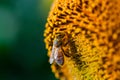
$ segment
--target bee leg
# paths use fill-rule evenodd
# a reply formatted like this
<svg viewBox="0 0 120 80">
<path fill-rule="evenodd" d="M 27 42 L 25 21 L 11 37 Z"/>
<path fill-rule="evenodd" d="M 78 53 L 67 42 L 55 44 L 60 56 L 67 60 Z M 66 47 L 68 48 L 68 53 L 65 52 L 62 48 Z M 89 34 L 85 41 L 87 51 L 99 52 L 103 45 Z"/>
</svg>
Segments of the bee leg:
<svg viewBox="0 0 120 80">
<path fill-rule="evenodd" d="M 66 57 L 70 57 L 71 56 L 69 52 L 69 49 L 68 48 L 66 49 L 61 48 L 64 53 L 64 54 Z M 65 51 L 64 52 L 64 50 L 65 50 Z"/>
<path fill-rule="evenodd" d="M 63 46 L 67 46 L 71 41 L 69 40 L 64 44 L 63 45 Z"/>
</svg>

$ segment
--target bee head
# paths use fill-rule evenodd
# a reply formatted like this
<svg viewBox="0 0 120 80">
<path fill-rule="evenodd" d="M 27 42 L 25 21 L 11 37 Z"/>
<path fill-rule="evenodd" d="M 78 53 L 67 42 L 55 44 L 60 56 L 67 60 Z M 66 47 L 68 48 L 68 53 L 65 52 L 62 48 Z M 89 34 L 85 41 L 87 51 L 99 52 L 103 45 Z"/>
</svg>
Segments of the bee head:
<svg viewBox="0 0 120 80">
<path fill-rule="evenodd" d="M 53 44 L 57 47 L 61 46 L 63 41 L 63 39 L 65 35 L 63 32 L 58 32 L 60 33 L 56 33 L 55 36 L 54 43 Z"/>
<path fill-rule="evenodd" d="M 65 34 L 61 32 L 57 33 L 56 34 L 56 39 L 62 40 L 60 39 L 64 38 Z"/>
</svg>

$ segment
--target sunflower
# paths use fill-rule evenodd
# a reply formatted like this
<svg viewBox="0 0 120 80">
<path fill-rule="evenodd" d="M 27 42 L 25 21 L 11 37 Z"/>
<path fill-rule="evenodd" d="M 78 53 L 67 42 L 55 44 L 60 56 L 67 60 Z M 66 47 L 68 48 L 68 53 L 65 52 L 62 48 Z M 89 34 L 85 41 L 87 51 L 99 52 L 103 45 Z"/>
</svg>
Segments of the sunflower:
<svg viewBox="0 0 120 80">
<path fill-rule="evenodd" d="M 66 40 L 70 40 L 69 45 L 65 46 L 62 46 L 65 53 L 71 56 L 65 56 L 64 54 L 64 62 L 63 66 L 60 66 L 55 63 L 54 62 L 51 66 L 53 73 L 54 71 L 55 76 L 61 80 L 120 80 L 120 1 L 118 0 L 55 0 L 53 4 L 47 20 L 46 26 L 44 34 L 45 39 L 44 40 L 46 44 L 46 47 L 48 51 L 48 56 L 50 56 L 53 44 L 53 41 L 57 32 L 67 32 L 68 36 Z"/>
</svg>

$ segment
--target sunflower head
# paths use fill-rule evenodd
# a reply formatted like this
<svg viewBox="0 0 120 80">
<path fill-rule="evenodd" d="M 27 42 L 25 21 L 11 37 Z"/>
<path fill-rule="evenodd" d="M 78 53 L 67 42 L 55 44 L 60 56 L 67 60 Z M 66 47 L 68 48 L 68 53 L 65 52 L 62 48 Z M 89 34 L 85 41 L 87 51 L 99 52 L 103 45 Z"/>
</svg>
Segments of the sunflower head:
<svg viewBox="0 0 120 80">
<path fill-rule="evenodd" d="M 118 0 L 55 0 L 52 7 L 47 20 L 45 32 L 44 32 L 46 47 L 48 50 L 48 57 L 51 53 L 52 48 L 53 44 L 53 41 L 57 39 L 58 40 L 62 43 L 62 47 L 64 51 L 64 64 L 63 66 L 59 66 L 56 64 L 52 64 L 51 66 L 52 70 L 55 74 L 56 77 L 62 80 L 119 80 L 120 78 L 120 27 L 120 1 Z"/>
</svg>

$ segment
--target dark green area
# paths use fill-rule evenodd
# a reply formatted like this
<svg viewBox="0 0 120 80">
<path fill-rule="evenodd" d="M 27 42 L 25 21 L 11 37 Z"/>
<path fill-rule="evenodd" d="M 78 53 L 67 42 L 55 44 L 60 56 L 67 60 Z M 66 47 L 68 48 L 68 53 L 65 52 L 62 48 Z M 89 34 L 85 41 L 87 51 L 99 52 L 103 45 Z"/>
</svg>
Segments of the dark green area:
<svg viewBox="0 0 120 80">
<path fill-rule="evenodd" d="M 55 80 L 53 73 L 51 71 L 50 66 L 48 62 L 47 52 L 45 48 L 45 45 L 43 39 L 43 34 L 45 27 L 45 25 L 48 14 L 51 4 L 52 0 L 0 0 L 0 80 Z"/>
</svg>

